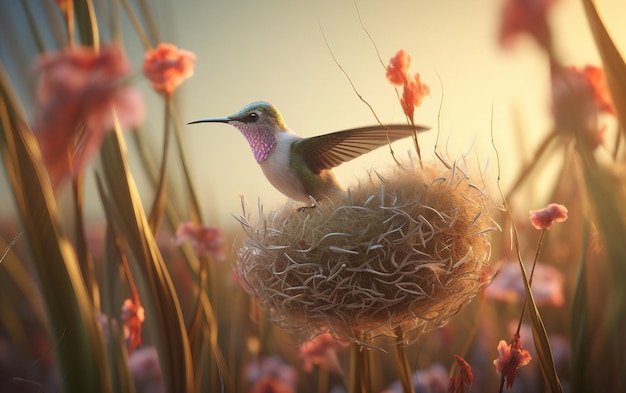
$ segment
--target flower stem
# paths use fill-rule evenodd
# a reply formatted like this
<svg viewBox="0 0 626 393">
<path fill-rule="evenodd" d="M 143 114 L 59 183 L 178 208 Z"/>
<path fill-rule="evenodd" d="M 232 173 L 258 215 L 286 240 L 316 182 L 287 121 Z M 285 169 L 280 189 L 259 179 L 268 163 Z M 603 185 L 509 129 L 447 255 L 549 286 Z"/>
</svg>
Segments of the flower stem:
<svg viewBox="0 0 626 393">
<path fill-rule="evenodd" d="M 464 359 L 470 347 L 470 346 L 474 341 L 479 324 L 483 315 L 484 310 L 484 306 L 486 302 L 486 297 L 481 295 L 478 304 L 478 308 L 475 313 L 476 317 L 474 322 L 470 330 L 466 335 L 465 342 L 459 354 Z M 458 367 L 458 362 L 453 362 L 453 363 L 450 369 L 450 376 L 451 378 Z"/>
<path fill-rule="evenodd" d="M 120 264 L 122 268 L 123 272 L 128 284 L 131 294 L 131 298 L 138 308 L 140 306 L 139 297 L 139 292 L 135 283 L 128 260 L 126 251 L 126 247 L 124 241 L 119 238 L 115 239 L 116 244 L 120 258 Z"/>
<path fill-rule="evenodd" d="M 417 133 L 417 129 L 415 125 L 414 120 L 411 116 L 409 119 L 410 120 L 410 124 L 413 128 L 413 139 L 415 147 L 418 157 L 420 165 L 420 169 L 421 167 L 423 170 L 423 166 L 421 154 L 421 150 L 419 146 Z"/>
<path fill-rule="evenodd" d="M 497 391 L 500 393 L 504 392 L 503 391 L 505 380 L 505 374 L 501 374 L 499 390 Z"/>
<path fill-rule="evenodd" d="M 152 46 L 136 15 L 133 10 L 128 1 L 129 0 L 122 0 L 122 4 L 125 9 L 127 14 L 131 21 L 132 25 L 133 25 L 138 36 L 143 45 L 145 50 L 149 50 Z"/>
<path fill-rule="evenodd" d="M 204 325 L 204 313 L 202 301 L 202 296 L 205 289 L 207 273 L 207 258 L 203 257 L 200 258 L 199 275 L 199 281 L 197 285 L 198 292 L 196 300 L 196 304 L 191 321 L 187 327 L 187 329 L 192 356 L 193 365 L 194 367 L 196 376 L 201 375 L 203 370 L 203 361 L 204 355 L 202 350 L 203 346 L 204 336 L 208 327 Z M 212 355 L 209 359 L 212 361 Z"/>
<path fill-rule="evenodd" d="M 506 200 L 510 200 L 515 191 L 519 188 L 530 175 L 537 165 L 540 159 L 544 154 L 553 141 L 555 140 L 557 135 L 556 132 L 551 132 L 542 142 L 540 146 L 537 149 L 534 155 L 532 160 L 522 169 L 522 171 L 511 188 L 508 192 L 505 198 Z"/>
<path fill-rule="evenodd" d="M 41 33 L 39 29 L 40 25 L 36 24 L 35 18 L 30 7 L 27 2 L 20 2 L 23 8 L 27 21 L 29 29 L 32 34 L 32 38 L 34 42 L 39 53 L 45 52 L 45 45 L 44 45 Z"/>
<path fill-rule="evenodd" d="M 331 48 L 325 35 L 323 29 L 321 32 L 326 46 L 329 51 L 332 58 L 335 63 L 340 70 L 344 75 L 350 84 L 353 91 L 357 96 L 369 109 L 373 115 L 379 125 L 384 128 L 384 126 L 382 122 L 369 102 L 360 94 L 350 76 L 339 62 Z M 393 159 L 399 165 L 401 164 L 397 159 L 394 152 L 390 142 L 388 145 Z"/>
<path fill-rule="evenodd" d="M 167 96 L 165 100 L 164 136 L 163 143 L 162 158 L 156 194 L 149 217 L 149 224 L 152 231 L 156 234 L 158 231 L 162 222 L 165 206 L 165 185 L 168 153 L 169 147 L 169 121 L 170 114 L 169 107 L 171 97 Z"/>
<path fill-rule="evenodd" d="M 620 129 L 618 128 L 615 139 L 614 148 L 612 153 L 612 157 L 614 161 L 618 161 L 618 155 L 620 148 L 622 137 L 622 133 Z"/>
<path fill-rule="evenodd" d="M 529 287 L 532 283 L 532 281 L 535 268 L 540 252 L 542 245 L 543 240 L 546 232 L 546 229 L 542 229 L 539 240 L 537 246 L 530 275 L 529 278 Z"/>
<path fill-rule="evenodd" d="M 365 392 L 372 392 L 371 382 L 371 378 L 370 377 L 372 374 L 370 366 L 371 365 L 370 350 L 363 348 L 362 353 L 362 365 L 361 369 L 363 370 L 361 383 Z"/>
<path fill-rule="evenodd" d="M 100 44 L 100 39 L 98 26 L 95 12 L 95 8 L 92 0 L 87 0 L 83 3 L 86 8 L 82 10 L 87 14 L 83 14 L 84 20 L 83 18 L 85 24 L 87 20 L 89 24 L 83 25 L 85 38 L 83 38 L 85 42 L 91 45 L 94 49 L 97 54 L 99 52 Z M 80 25 L 80 15 L 78 19 Z"/>
<path fill-rule="evenodd" d="M 150 11 L 154 9 L 153 5 L 148 1 L 144 0 L 140 0 L 138 5 L 139 5 L 145 21 L 147 25 L 147 29 L 153 42 L 161 42 L 161 40 L 155 20 Z M 126 0 L 125 2 L 127 5 L 128 3 Z"/>
<path fill-rule="evenodd" d="M 202 293 L 205 289 L 207 273 L 207 266 L 208 262 L 205 258 L 201 258 L 200 263 L 198 291 L 194 313 L 190 324 L 187 328 L 189 336 L 190 344 L 192 348 L 197 348 L 200 341 L 200 336 L 202 325 L 202 320 L 204 315 L 203 310 L 201 297 Z M 198 359 L 194 357 L 196 362 Z"/>
<path fill-rule="evenodd" d="M 540 236 L 536 250 L 534 259 L 533 263 L 529 277 L 529 287 L 531 287 L 532 283 L 533 276 L 535 268 L 541 248 L 543 240 L 545 235 L 546 229 L 543 229 L 540 234 Z M 516 336 L 520 337 L 519 336 L 527 302 L 527 299 L 525 299 L 523 304 L 520 318 L 516 332 Z"/>
<path fill-rule="evenodd" d="M 395 328 L 395 333 L 397 337 L 397 342 L 395 346 L 395 352 L 397 368 L 400 375 L 399 375 L 403 393 L 414 393 L 414 389 L 412 381 L 411 371 L 409 363 L 406 355 L 404 341 L 404 333 L 400 327 Z"/>
<path fill-rule="evenodd" d="M 75 28 L 74 21 L 74 7 L 73 2 L 68 2 L 67 9 L 65 13 L 66 21 L 67 25 L 68 43 L 69 48 L 72 48 L 74 45 L 74 32 Z"/>
<path fill-rule="evenodd" d="M 363 381 L 367 376 L 364 372 L 364 367 L 365 360 L 364 353 L 363 349 L 360 344 L 356 343 L 351 343 L 350 364 L 350 383 L 348 389 L 348 393 L 362 393 L 366 391 Z"/>
<path fill-rule="evenodd" d="M 84 216 L 84 196 L 83 192 L 84 186 L 84 173 L 82 170 L 72 179 L 72 188 L 74 199 L 74 216 L 76 239 L 76 253 L 80 265 L 80 269 L 84 282 L 93 305 L 96 310 L 100 311 L 101 307 L 99 287 L 96 279 L 93 261 L 88 249 L 83 218 Z"/>
<path fill-rule="evenodd" d="M 327 364 L 321 364 L 318 373 L 318 392 L 321 393 L 328 392 L 329 376 L 329 368 Z"/>
<path fill-rule="evenodd" d="M 190 200 L 191 215 L 191 219 L 199 225 L 202 221 L 202 213 L 200 207 L 200 205 L 191 176 L 186 154 L 184 149 L 182 133 L 179 125 L 181 124 L 178 114 L 175 107 L 171 105 L 172 116 L 174 120 L 174 127 L 178 150 L 178 153 L 184 176 L 186 186 Z M 208 276 L 210 287 L 213 287 L 211 274 Z"/>
</svg>

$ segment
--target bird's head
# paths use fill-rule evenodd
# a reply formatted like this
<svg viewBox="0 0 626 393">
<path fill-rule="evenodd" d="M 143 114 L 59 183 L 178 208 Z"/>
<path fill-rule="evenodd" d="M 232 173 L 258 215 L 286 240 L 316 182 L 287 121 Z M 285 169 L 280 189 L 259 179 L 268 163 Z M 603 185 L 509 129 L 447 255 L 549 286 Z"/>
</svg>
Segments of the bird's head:
<svg viewBox="0 0 626 393">
<path fill-rule="evenodd" d="M 193 124 L 211 122 L 227 123 L 232 125 L 239 129 L 245 135 L 249 133 L 259 132 L 263 130 L 286 131 L 287 127 L 278 109 L 270 103 L 259 101 L 247 105 L 235 114 L 226 117 L 201 119 L 189 122 L 188 124 Z"/>
<path fill-rule="evenodd" d="M 260 101 L 249 104 L 236 113 L 227 117 L 201 119 L 190 122 L 187 124 L 208 123 L 227 123 L 237 128 L 245 136 L 249 143 L 257 163 L 263 162 L 274 150 L 276 146 L 278 137 L 278 133 L 285 132 L 288 130 L 278 109 L 269 103 Z"/>
</svg>

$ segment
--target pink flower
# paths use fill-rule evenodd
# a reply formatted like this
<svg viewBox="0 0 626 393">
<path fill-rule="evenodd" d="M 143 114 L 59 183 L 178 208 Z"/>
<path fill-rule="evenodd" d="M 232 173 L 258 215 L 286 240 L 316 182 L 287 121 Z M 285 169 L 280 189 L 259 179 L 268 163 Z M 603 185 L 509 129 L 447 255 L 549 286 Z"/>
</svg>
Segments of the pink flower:
<svg viewBox="0 0 626 393">
<path fill-rule="evenodd" d="M 303 360 L 304 364 L 303 367 L 305 371 L 312 372 L 314 364 L 324 364 L 335 370 L 339 370 L 340 368 L 339 362 L 337 356 L 337 350 L 347 347 L 347 343 L 343 343 L 337 340 L 329 333 L 323 333 L 304 343 L 299 346 L 299 357 Z"/>
<path fill-rule="evenodd" d="M 546 264 L 536 263 L 533 278 L 531 290 L 537 306 L 552 306 L 557 307 L 561 306 L 565 303 L 563 292 L 564 278 L 562 273 L 554 267 Z M 510 302 L 521 302 L 525 297 L 525 287 L 518 262 L 504 262 L 497 271 L 494 280 L 485 288 L 485 296 L 499 301 Z"/>
<path fill-rule="evenodd" d="M 61 11 L 66 13 L 73 8 L 73 0 L 56 0 L 56 2 Z"/>
<path fill-rule="evenodd" d="M 140 305 L 138 301 L 136 302 L 130 299 L 126 299 L 122 306 L 121 318 L 123 323 L 124 338 L 128 341 L 128 352 L 131 353 L 136 348 L 140 346 L 142 342 L 141 339 L 142 325 L 145 319 L 145 315 L 144 308 Z"/>
<path fill-rule="evenodd" d="M 605 73 L 603 68 L 591 65 L 587 65 L 583 67 L 568 67 L 572 72 L 576 72 L 583 75 L 593 93 L 595 103 L 599 111 L 614 115 L 616 114 L 615 109 Z"/>
<path fill-rule="evenodd" d="M 430 94 L 430 90 L 429 86 L 421 82 L 420 74 L 418 72 L 413 76 L 409 75 L 407 83 L 404 84 L 403 92 L 401 100 L 401 104 L 404 112 L 412 121 L 414 117 L 414 108 L 420 106 L 424 97 Z"/>
<path fill-rule="evenodd" d="M 552 85 L 553 109 L 556 130 L 562 133 L 581 137 L 584 143 L 592 150 L 604 142 L 604 135 L 605 127 L 599 125 L 598 114 L 603 113 L 612 115 L 616 114 L 614 106 L 603 69 L 595 66 L 588 65 L 584 67 L 563 67 L 552 65 Z"/>
<path fill-rule="evenodd" d="M 76 174 L 85 166 L 88 160 L 98 149 L 106 132 L 113 128 L 112 108 L 116 108 L 116 114 L 122 127 L 131 127 L 139 123 L 143 116 L 144 110 L 141 98 L 136 91 L 123 87 L 122 83 L 130 72 L 130 67 L 119 47 L 112 45 L 102 47 L 98 54 L 91 47 L 76 47 L 60 53 L 43 53 L 37 64 L 37 70 L 42 74 L 37 93 L 37 105 L 33 129 L 40 145 L 43 161 L 48 171 L 53 187 L 56 188 L 67 176 Z"/>
<path fill-rule="evenodd" d="M 404 49 L 400 49 L 393 58 L 390 59 L 390 63 L 387 68 L 386 76 L 390 82 L 394 85 L 399 86 L 403 85 L 407 82 L 407 78 L 408 70 L 410 65 L 411 57 Z"/>
<path fill-rule="evenodd" d="M 562 222 L 567 220 L 568 215 L 568 211 L 566 207 L 559 204 L 551 203 L 546 207 L 542 209 L 530 211 L 530 220 L 533 226 L 537 229 L 550 229 L 553 223 L 558 222 Z"/>
<path fill-rule="evenodd" d="M 498 373 L 501 374 L 503 379 L 506 379 L 507 386 L 508 388 L 512 387 L 515 379 L 517 369 L 529 363 L 531 359 L 531 357 L 528 351 L 523 349 L 521 343 L 519 335 L 515 335 L 509 344 L 504 340 L 500 340 L 498 348 L 499 357 L 493 361 Z"/>
<path fill-rule="evenodd" d="M 429 86 L 422 82 L 419 72 L 414 75 L 407 74 L 411 59 L 408 53 L 402 48 L 391 60 L 386 72 L 386 76 L 392 85 L 403 86 L 403 92 L 400 100 L 403 111 L 408 118 L 413 122 L 415 107 L 420 106 L 424 97 L 430 94 L 430 90 Z"/>
<path fill-rule="evenodd" d="M 555 4 L 557 0 L 506 0 L 502 9 L 502 13 L 499 37 L 500 44 L 504 47 L 510 47 L 513 40 L 519 35 L 523 33 L 530 34 L 541 45 L 546 49 L 550 49 L 551 43 L 551 35 L 547 19 L 547 14 L 551 6 Z"/>
<path fill-rule="evenodd" d="M 453 355 L 457 363 L 459 370 L 459 375 L 456 376 L 450 379 L 450 381 L 448 389 L 448 393 L 466 393 L 465 385 L 472 386 L 474 379 L 471 367 L 464 359 L 457 355 Z"/>
<path fill-rule="evenodd" d="M 179 246 L 184 239 L 188 239 L 198 255 L 203 256 L 211 256 L 220 259 L 224 259 L 224 238 L 221 229 L 216 226 L 197 225 L 192 222 L 184 222 L 179 225 L 176 234 L 176 242 Z"/>
<path fill-rule="evenodd" d="M 173 94 L 174 90 L 185 80 L 193 75 L 196 58 L 195 54 L 189 51 L 178 48 L 172 44 L 160 43 L 155 49 L 147 51 L 144 57 L 143 71 L 145 75 L 152 83 L 153 88 L 158 92 L 161 92 L 169 96 Z"/>
</svg>

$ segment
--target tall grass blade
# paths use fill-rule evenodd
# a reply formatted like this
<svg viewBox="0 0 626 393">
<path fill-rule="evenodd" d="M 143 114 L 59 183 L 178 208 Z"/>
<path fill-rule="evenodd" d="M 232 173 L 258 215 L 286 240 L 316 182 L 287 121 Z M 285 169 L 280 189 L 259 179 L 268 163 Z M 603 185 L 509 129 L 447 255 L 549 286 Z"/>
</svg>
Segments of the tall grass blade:
<svg viewBox="0 0 626 393">
<path fill-rule="evenodd" d="M 61 382 L 61 390 L 69 392 L 110 392 L 110 380 L 105 358 L 104 344 L 97 318 L 81 276 L 78 261 L 70 242 L 61 231 L 56 203 L 51 186 L 41 162 L 39 147 L 16 104 L 16 100 L 4 70 L 0 68 L 0 148 L 5 169 L 9 180 L 40 284 L 49 323 L 51 340 L 60 340 L 55 348 L 55 357 Z"/>
<path fill-rule="evenodd" d="M 179 302 L 172 281 L 147 220 L 135 182 L 129 170 L 126 155 L 126 147 L 119 128 L 113 133 L 106 138 L 101 151 L 104 173 L 105 203 L 112 214 L 108 217 L 116 232 L 124 239 L 132 264 L 133 272 L 145 285 L 138 285 L 142 299 L 146 303 L 146 316 L 152 320 L 153 330 L 157 338 L 157 346 L 166 392 L 183 392 L 194 391 L 193 369 L 188 337 L 186 331 Z"/>
<path fill-rule="evenodd" d="M 593 0 L 583 0 L 583 3 L 589 24 L 602 60 L 608 84 L 618 116 L 622 132 L 626 135 L 626 104 L 626 65 L 624 61 L 601 20 Z"/>
</svg>

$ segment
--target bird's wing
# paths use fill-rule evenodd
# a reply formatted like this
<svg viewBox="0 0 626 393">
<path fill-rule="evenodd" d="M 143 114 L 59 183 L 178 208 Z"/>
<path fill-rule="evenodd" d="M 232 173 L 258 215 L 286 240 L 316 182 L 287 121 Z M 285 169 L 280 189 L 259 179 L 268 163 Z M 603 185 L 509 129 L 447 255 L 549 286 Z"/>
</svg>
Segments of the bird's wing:
<svg viewBox="0 0 626 393">
<path fill-rule="evenodd" d="M 314 173 L 318 173 L 325 169 L 330 169 L 340 164 L 351 160 L 374 149 L 389 143 L 412 135 L 415 130 L 422 132 L 428 130 L 428 127 L 405 125 L 370 126 L 345 130 L 298 140 L 291 147 L 302 155 L 307 165 Z"/>
</svg>

